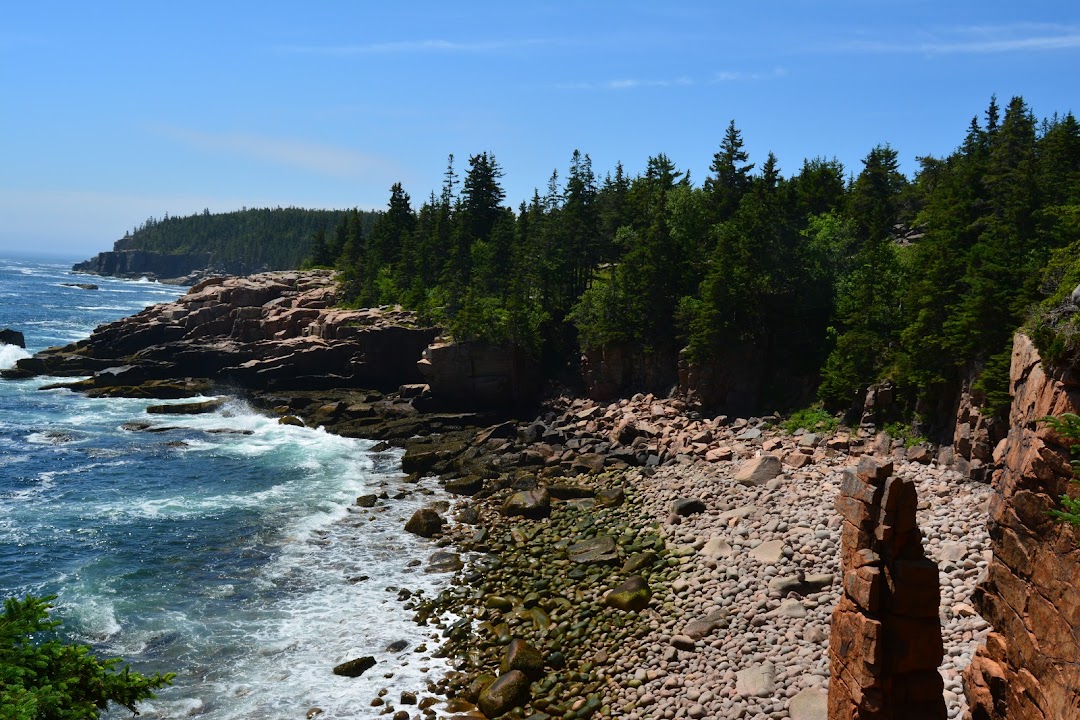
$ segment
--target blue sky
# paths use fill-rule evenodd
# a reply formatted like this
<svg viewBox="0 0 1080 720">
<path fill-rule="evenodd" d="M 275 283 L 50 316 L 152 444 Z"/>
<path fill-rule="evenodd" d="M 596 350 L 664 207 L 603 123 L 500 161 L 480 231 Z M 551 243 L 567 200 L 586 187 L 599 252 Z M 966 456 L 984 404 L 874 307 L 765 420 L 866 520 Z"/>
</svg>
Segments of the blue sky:
<svg viewBox="0 0 1080 720">
<path fill-rule="evenodd" d="M 649 156 L 664 152 L 700 184 L 730 119 L 740 128 L 753 162 L 775 151 L 785 175 L 795 173 L 805 157 L 837 157 L 854 173 L 871 147 L 887 142 L 897 149 L 908 174 L 916 170 L 915 156 L 946 154 L 959 144 L 972 116 L 982 114 L 991 96 L 1023 95 L 1038 117 L 1080 109 L 1080 3 L 945 0 L 694 2 L 313 2 L 43 2 L 7 2 L 0 24 L 0 249 L 90 256 L 148 217 L 266 206 L 383 208 L 396 180 L 419 202 L 439 187 L 449 152 L 463 169 L 468 155 L 490 150 L 504 170 L 509 204 L 515 206 L 558 169 L 563 175 L 575 147 L 589 154 L 601 176 L 620 160 L 631 174 L 642 170 Z"/>
</svg>

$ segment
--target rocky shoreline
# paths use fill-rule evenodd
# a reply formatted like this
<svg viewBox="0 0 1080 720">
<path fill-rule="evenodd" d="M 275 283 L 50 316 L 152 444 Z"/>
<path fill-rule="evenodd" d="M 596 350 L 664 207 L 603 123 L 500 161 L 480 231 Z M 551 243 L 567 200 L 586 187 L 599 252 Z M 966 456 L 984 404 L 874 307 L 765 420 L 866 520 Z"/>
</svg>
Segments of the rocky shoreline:
<svg viewBox="0 0 1080 720">
<path fill-rule="evenodd" d="M 401 469 L 415 479 L 436 474 L 447 491 L 463 497 L 452 518 L 437 506 L 413 528 L 443 548 L 445 570 L 459 567 L 450 588 L 435 598 L 401 596 L 438 637 L 422 650 L 448 656 L 457 670 L 419 695 L 372 698 L 371 707 L 356 710 L 404 719 L 421 717 L 610 718 L 824 718 L 829 668 L 829 616 L 838 598 L 840 516 L 834 507 L 842 470 L 866 455 L 893 459 L 896 474 L 915 482 L 927 553 L 941 568 L 941 614 L 946 657 L 942 670 L 950 719 L 966 711 L 959 676 L 989 629 L 968 602 L 987 565 L 990 543 L 985 527 L 990 488 L 952 469 L 926 447 L 911 448 L 858 428 L 822 435 L 803 430 L 790 435 L 776 426 L 777 418 L 708 417 L 681 400 L 640 395 L 606 404 L 567 396 L 548 402 L 534 419 L 508 417 L 506 410 L 461 409 L 440 402 L 404 356 L 416 357 L 438 334 L 400 310 L 337 310 L 329 274 L 269 273 L 257 277 L 207 280 L 182 298 L 98 329 L 90 339 L 22 361 L 5 377 L 90 376 L 64 385 L 93 395 L 173 398 L 222 393 L 240 395 L 286 422 L 322 428 L 344 436 L 372 438 L 405 447 Z M 390 501 L 365 496 L 359 506 Z"/>
<path fill-rule="evenodd" d="M 839 595 L 838 568 L 840 517 L 833 508 L 843 469 L 857 463 L 863 452 L 828 448 L 829 439 L 788 434 L 758 419 L 714 426 L 712 443 L 731 449 L 730 457 L 712 462 L 683 455 L 659 466 L 620 467 L 621 459 L 582 473 L 555 463 L 513 468 L 490 480 L 443 533 L 470 559 L 451 591 L 417 605 L 421 621 L 444 610 L 471 621 L 444 628 L 444 650 L 460 668 L 439 689 L 457 700 L 448 707 L 462 717 L 480 717 L 468 702 L 484 701 L 478 688 L 514 668 L 506 653 L 513 641 L 525 641 L 544 662 L 535 671 L 531 703 L 507 717 L 731 718 L 824 718 L 829 668 L 829 620 Z M 949 718 L 960 717 L 965 710 L 960 674 L 989 628 L 968 603 L 977 579 L 987 566 L 989 541 L 983 522 L 991 490 L 935 463 L 909 462 L 902 448 L 889 448 L 898 476 L 914 480 L 920 499 L 918 514 L 929 555 L 941 568 L 941 612 L 946 658 L 942 667 Z M 580 400 L 568 402 L 544 432 L 560 431 L 569 443 L 589 438 L 577 417 L 609 417 L 617 425 L 628 416 L 664 411 L 667 420 L 649 420 L 662 427 L 686 418 L 679 402 L 645 397 L 603 406 Z M 458 457 L 483 458 L 469 451 L 485 446 L 493 463 L 545 454 L 544 443 L 525 441 L 536 434 L 536 422 L 518 424 L 516 439 L 481 439 Z M 646 607 L 627 611 L 606 604 L 606 597 L 635 575 L 645 580 L 652 594 Z M 531 518 L 515 512 L 511 496 L 529 491 L 546 497 L 548 510 Z M 760 460 L 792 451 L 812 458 L 802 467 Z M 887 444 L 881 438 L 864 446 L 870 452 Z"/>
</svg>

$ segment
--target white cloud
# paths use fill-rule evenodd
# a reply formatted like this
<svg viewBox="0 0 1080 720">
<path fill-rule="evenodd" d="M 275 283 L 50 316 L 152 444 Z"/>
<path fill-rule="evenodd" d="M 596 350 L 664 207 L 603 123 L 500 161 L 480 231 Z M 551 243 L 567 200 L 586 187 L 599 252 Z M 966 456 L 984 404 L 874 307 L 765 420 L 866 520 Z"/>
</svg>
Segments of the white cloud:
<svg viewBox="0 0 1080 720">
<path fill-rule="evenodd" d="M 685 76 L 664 79 L 624 78 L 601 82 L 579 82 L 554 84 L 554 88 L 564 90 L 602 90 L 619 91 L 646 88 L 661 88 L 686 87 L 727 82 L 759 81 L 786 76 L 786 70 L 780 67 L 768 72 L 744 72 L 720 71 L 704 82 Z"/>
<path fill-rule="evenodd" d="M 515 50 L 532 46 L 561 44 L 561 41 L 546 39 L 492 40 L 462 42 L 439 39 L 400 41 L 345 45 L 279 46 L 277 50 L 284 53 L 338 56 L 393 54 L 443 53 L 476 54 Z"/>
<path fill-rule="evenodd" d="M 319 144 L 296 139 L 271 137 L 242 132 L 230 133 L 209 133 L 183 128 L 167 126 L 153 128 L 157 133 L 180 141 L 192 147 L 212 152 L 220 152 L 252 158 L 335 178 L 354 179 L 369 177 L 374 174 L 392 174 L 396 170 L 390 162 L 380 157 L 361 153 L 351 149 Z"/>
<path fill-rule="evenodd" d="M 930 33 L 932 39 L 906 42 L 857 40 L 841 43 L 831 49 L 854 52 L 940 55 L 947 54 L 989 54 L 1015 52 L 1040 52 L 1080 48 L 1080 28 L 1064 25 L 1033 23 L 1020 23 L 1006 26 L 961 26 Z"/>
</svg>

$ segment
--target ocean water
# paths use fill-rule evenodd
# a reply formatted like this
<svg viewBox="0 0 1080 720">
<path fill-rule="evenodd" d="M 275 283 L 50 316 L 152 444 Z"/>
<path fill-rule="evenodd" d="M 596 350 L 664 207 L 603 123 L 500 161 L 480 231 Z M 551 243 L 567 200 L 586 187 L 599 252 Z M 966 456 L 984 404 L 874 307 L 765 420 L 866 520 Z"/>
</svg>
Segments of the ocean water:
<svg viewBox="0 0 1080 720">
<path fill-rule="evenodd" d="M 48 377 L 23 381 L 0 380 L 0 595 L 54 594 L 65 632 L 103 656 L 121 655 L 140 671 L 177 672 L 176 684 L 140 707 L 144 718 L 200 717 L 209 719 L 304 718 L 313 706 L 323 709 L 322 719 L 378 717 L 370 701 L 382 687 L 393 700 L 403 690 L 421 691 L 445 670 L 444 662 L 414 650 L 425 641 L 434 650 L 432 631 L 414 625 L 398 598 L 398 588 L 437 593 L 449 578 L 422 571 L 432 545 L 401 530 L 414 509 L 443 498 L 434 484 L 404 484 L 398 451 L 373 452 L 371 442 L 337 437 L 320 430 L 283 426 L 234 400 L 212 415 L 147 416 L 148 400 L 90 399 L 66 390 L 39 390 Z M 86 337 L 95 326 L 176 297 L 183 289 L 153 283 L 72 275 L 64 263 L 0 259 L 0 326 L 23 331 L 30 352 Z M 332 665 L 363 655 L 374 655 L 378 665 L 356 680 L 332 675 Z M 352 505 L 357 495 L 384 491 L 411 494 L 365 511 Z M 0 344 L 0 367 L 8 367 L 28 352 Z M 158 433 L 122 429 L 134 421 L 172 428 Z M 63 286 L 70 282 L 93 282 L 98 291 Z M 406 639 L 407 649 L 389 653 L 388 644 Z"/>
</svg>

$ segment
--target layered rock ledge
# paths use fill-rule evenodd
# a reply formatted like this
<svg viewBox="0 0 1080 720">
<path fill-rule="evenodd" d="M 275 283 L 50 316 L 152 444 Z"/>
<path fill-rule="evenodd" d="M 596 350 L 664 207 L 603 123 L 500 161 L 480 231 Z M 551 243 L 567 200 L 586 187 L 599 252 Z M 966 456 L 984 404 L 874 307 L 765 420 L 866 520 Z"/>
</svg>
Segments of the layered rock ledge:
<svg viewBox="0 0 1080 720">
<path fill-rule="evenodd" d="M 246 277 L 210 278 L 196 285 L 176 301 L 152 306 L 137 314 L 97 328 L 91 337 L 65 347 L 47 349 L 3 372 L 4 377 L 13 378 L 47 375 L 66 377 L 93 376 L 82 384 L 82 390 L 109 389 L 112 394 L 124 394 L 124 389 L 191 378 L 209 379 L 215 383 L 259 390 L 349 388 L 396 389 L 401 385 L 423 381 L 416 364 L 424 349 L 438 334 L 439 329 L 421 324 L 413 313 L 391 308 L 355 310 L 337 309 L 337 283 L 327 271 L 263 273 Z"/>
</svg>

